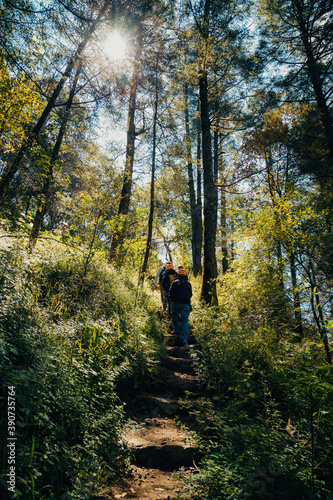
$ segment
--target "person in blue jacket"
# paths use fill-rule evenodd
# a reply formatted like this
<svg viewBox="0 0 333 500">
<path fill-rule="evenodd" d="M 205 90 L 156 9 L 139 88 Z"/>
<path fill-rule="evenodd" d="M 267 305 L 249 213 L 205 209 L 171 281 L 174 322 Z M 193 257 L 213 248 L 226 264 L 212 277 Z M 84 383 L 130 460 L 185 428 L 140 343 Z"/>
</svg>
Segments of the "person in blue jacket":
<svg viewBox="0 0 333 500">
<path fill-rule="evenodd" d="M 156 274 L 154 284 L 155 290 L 160 290 L 162 306 L 164 314 L 166 311 L 167 313 L 168 301 L 168 296 L 163 287 L 163 280 L 166 269 L 168 265 L 172 265 L 172 261 L 167 261 L 165 265 L 161 266 L 158 270 Z"/>
<path fill-rule="evenodd" d="M 172 283 L 169 290 L 169 295 L 171 314 L 172 321 L 174 328 L 174 333 L 179 336 L 181 345 L 188 345 L 188 340 L 189 324 L 188 320 L 191 309 L 192 286 L 188 280 L 186 271 L 183 267 L 177 270 L 177 277 Z"/>
</svg>

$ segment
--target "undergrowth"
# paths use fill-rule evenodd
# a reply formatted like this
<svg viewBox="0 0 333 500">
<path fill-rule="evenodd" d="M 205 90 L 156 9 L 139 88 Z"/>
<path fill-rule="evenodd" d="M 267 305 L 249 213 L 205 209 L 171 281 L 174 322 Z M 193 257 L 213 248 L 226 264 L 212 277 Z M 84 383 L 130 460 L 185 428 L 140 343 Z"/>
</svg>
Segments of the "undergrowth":
<svg viewBox="0 0 333 500">
<path fill-rule="evenodd" d="M 33 253 L 27 253 L 25 245 L 16 242 L 13 246 L 2 244 L 0 264 L 0 341 L 1 411 L 1 498 L 34 499 L 89 499 L 101 482 L 117 473 L 117 459 L 122 452 L 120 436 L 124 418 L 124 408 L 119 394 L 127 388 L 136 389 L 150 382 L 156 372 L 162 344 L 161 326 L 154 313 L 155 305 L 143 290 L 138 295 L 136 287 L 130 276 L 115 270 L 106 264 L 102 256 L 91 262 L 87 271 L 84 252 L 70 251 L 58 243 L 40 244 Z M 10 489 L 7 441 L 9 428 L 7 411 L 9 394 L 15 421 L 15 448 L 13 457 L 15 470 L 15 492 Z"/>
<path fill-rule="evenodd" d="M 293 333 L 286 330 L 283 336 L 269 325 L 252 330 L 244 317 L 241 322 L 232 320 L 225 309 L 208 309 L 196 307 L 192 314 L 192 331 L 200 347 L 193 358 L 196 371 L 201 374 L 205 382 L 206 391 L 203 397 L 194 401 L 191 397 L 183 401 L 183 405 L 196 420 L 198 429 L 197 437 L 203 458 L 199 466 L 198 472 L 189 482 L 188 498 L 200 500 L 268 499 L 295 500 L 309 499 L 326 500 L 333 498 L 332 436 L 333 370 L 327 363 L 322 343 L 308 335 L 300 342 L 295 342 Z"/>
</svg>

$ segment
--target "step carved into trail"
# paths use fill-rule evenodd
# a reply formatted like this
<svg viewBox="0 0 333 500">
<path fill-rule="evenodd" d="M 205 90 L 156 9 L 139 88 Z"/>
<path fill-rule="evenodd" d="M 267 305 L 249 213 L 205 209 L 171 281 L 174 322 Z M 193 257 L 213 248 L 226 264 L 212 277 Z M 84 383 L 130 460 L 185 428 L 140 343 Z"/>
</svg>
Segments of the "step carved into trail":
<svg viewBox="0 0 333 500">
<path fill-rule="evenodd" d="M 153 419 L 149 422 L 144 424 L 142 427 L 127 435 L 127 443 L 136 459 L 136 464 L 157 468 L 164 470 L 168 470 L 184 466 L 185 467 L 193 466 L 195 454 L 196 450 L 194 446 L 186 442 L 188 437 L 186 432 L 182 431 L 176 426 L 174 422 L 168 419 Z"/>
<path fill-rule="evenodd" d="M 138 395 L 134 402 L 136 413 L 133 417 L 137 424 L 126 432 L 124 439 L 132 457 L 131 474 L 112 488 L 110 499 L 123 498 L 158 500 L 171 499 L 176 497 L 181 498 L 184 490 L 184 483 L 180 477 L 179 470 L 184 474 L 190 474 L 196 471 L 196 464 L 199 459 L 195 444 L 186 430 L 178 426 L 172 417 L 177 416 L 177 421 L 181 423 L 182 413 L 179 400 L 188 392 L 198 396 L 202 390 L 200 378 L 195 373 L 192 366 L 190 353 L 194 346 L 182 347 L 173 347 L 169 346 L 161 367 L 159 379 L 151 393 L 143 393 Z"/>
</svg>

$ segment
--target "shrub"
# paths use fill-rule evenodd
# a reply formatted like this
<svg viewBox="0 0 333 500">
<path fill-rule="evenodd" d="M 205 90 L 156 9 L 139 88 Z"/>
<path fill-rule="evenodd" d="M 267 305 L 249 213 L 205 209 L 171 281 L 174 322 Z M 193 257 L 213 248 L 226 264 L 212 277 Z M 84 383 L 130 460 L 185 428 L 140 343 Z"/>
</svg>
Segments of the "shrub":
<svg viewBox="0 0 333 500">
<path fill-rule="evenodd" d="M 7 400 L 7 387 L 15 387 L 17 455 L 16 460 L 17 469 L 16 480 L 17 495 L 26 499 L 59 498 L 66 492 L 72 498 L 90 498 L 94 489 L 105 474 L 116 474 L 116 458 L 121 451 L 120 433 L 124 415 L 124 407 L 119 395 L 121 389 L 127 386 L 136 387 L 149 382 L 156 369 L 162 340 L 161 326 L 154 318 L 154 305 L 143 290 L 136 301 L 136 288 L 129 278 L 116 272 L 100 258 L 85 269 L 84 254 L 66 250 L 58 243 L 39 245 L 34 254 L 29 254 L 20 246 L 3 248 L 0 272 L 1 299 L 0 348 L 3 355 L 0 362 L 3 401 Z M 4 499 L 7 491 L 6 477 L 4 473 L 0 478 Z M 2 437 L 7 435 L 7 419 L 1 418 Z M 4 471 L 7 466 L 7 455 L 4 451 L 1 458 Z"/>
<path fill-rule="evenodd" d="M 329 440 L 332 433 L 331 407 L 332 403 L 333 372 L 330 366 L 324 366 L 325 360 L 322 346 L 305 339 L 302 343 L 293 343 L 291 333 L 284 338 L 269 327 L 250 330 L 247 322 L 242 329 L 238 319 L 235 323 L 225 310 L 197 309 L 194 313 L 195 334 L 200 344 L 200 351 L 195 356 L 196 369 L 205 377 L 207 384 L 206 398 L 194 402 L 189 399 L 183 403 L 197 421 L 199 442 L 204 458 L 200 465 L 200 471 L 190 482 L 189 498 L 222 500 L 243 498 L 252 499 L 328 499 L 331 490 L 332 464 L 332 447 Z"/>
</svg>

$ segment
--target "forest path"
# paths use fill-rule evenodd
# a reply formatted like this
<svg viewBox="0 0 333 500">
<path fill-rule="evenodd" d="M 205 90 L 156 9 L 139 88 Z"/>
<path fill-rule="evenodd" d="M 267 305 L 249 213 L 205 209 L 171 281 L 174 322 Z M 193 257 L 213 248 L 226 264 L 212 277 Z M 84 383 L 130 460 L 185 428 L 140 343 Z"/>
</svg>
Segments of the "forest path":
<svg viewBox="0 0 333 500">
<path fill-rule="evenodd" d="M 133 458 L 128 473 L 124 476 L 102 496 L 94 497 L 99 500 L 111 500 L 124 498 L 133 499 L 163 500 L 176 498 L 185 498 L 186 490 L 185 477 L 197 471 L 196 466 L 198 455 L 195 444 L 192 439 L 189 431 L 194 423 L 185 411 L 181 409 L 180 400 L 189 391 L 194 399 L 201 394 L 200 378 L 193 371 L 191 359 L 191 352 L 197 347 L 190 345 L 185 347 L 168 346 L 166 356 L 162 363 L 160 377 L 154 389 L 149 392 L 138 394 L 132 402 L 131 406 L 134 410 L 130 416 L 133 423 L 126 432 L 124 438 Z M 166 342 L 171 344 L 175 342 L 174 336 L 167 336 Z"/>
</svg>

